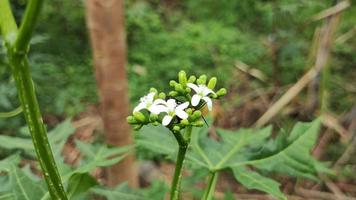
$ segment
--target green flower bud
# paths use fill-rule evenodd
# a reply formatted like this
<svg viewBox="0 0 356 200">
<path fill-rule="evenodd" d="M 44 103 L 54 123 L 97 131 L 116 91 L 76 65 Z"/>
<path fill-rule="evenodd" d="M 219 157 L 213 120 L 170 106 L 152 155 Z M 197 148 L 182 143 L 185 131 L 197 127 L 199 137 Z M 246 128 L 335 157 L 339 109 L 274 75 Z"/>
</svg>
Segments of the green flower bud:
<svg viewBox="0 0 356 200">
<path fill-rule="evenodd" d="M 133 115 L 136 121 L 143 123 L 147 121 L 147 120 L 144 114 L 140 112 L 134 112 Z"/>
<path fill-rule="evenodd" d="M 189 125 L 189 121 L 186 119 L 182 119 L 184 120 L 181 120 L 180 124 L 181 122 L 181 125 L 185 126 Z"/>
<path fill-rule="evenodd" d="M 194 111 L 194 112 L 191 116 L 191 118 L 190 116 L 191 121 L 195 121 L 199 119 L 202 115 L 201 111 L 199 110 L 198 110 Z"/>
<path fill-rule="evenodd" d="M 169 94 L 169 96 L 176 97 L 178 94 L 178 92 L 176 91 L 170 91 Z"/>
<path fill-rule="evenodd" d="M 160 93 L 159 93 L 158 97 L 161 99 L 165 99 L 166 98 L 166 94 L 162 92 Z"/>
<path fill-rule="evenodd" d="M 175 86 L 175 90 L 179 92 L 184 93 L 185 89 L 184 91 L 182 84 L 176 84 Z"/>
<path fill-rule="evenodd" d="M 159 116 L 153 113 L 151 113 L 150 116 L 150 121 L 152 122 L 157 121 L 158 117 Z"/>
<path fill-rule="evenodd" d="M 205 123 L 203 121 L 197 121 L 191 124 L 194 126 L 200 127 L 203 126 Z"/>
<path fill-rule="evenodd" d="M 157 121 L 156 121 L 152 123 L 154 126 L 157 126 L 161 124 Z"/>
<path fill-rule="evenodd" d="M 189 77 L 188 82 L 189 83 L 194 83 L 196 81 L 196 77 L 193 75 Z"/>
<path fill-rule="evenodd" d="M 169 85 L 173 87 L 177 84 L 178 84 L 175 80 L 171 80 L 169 83 Z"/>
<path fill-rule="evenodd" d="M 176 132 L 180 131 L 180 127 L 176 125 L 173 127 L 173 131 L 177 131 Z"/>
<path fill-rule="evenodd" d="M 216 77 L 212 77 L 209 81 L 207 87 L 212 90 L 214 89 L 216 85 L 217 79 Z"/>
<path fill-rule="evenodd" d="M 220 90 L 216 92 L 217 96 L 220 97 L 225 96 L 227 94 L 227 90 L 225 88 L 221 88 Z"/>
<path fill-rule="evenodd" d="M 153 88 L 150 88 L 149 92 L 151 92 L 158 93 L 157 89 Z"/>
<path fill-rule="evenodd" d="M 192 108 L 188 108 L 185 110 L 188 115 L 191 115 L 193 111 Z"/>
<path fill-rule="evenodd" d="M 186 93 L 190 93 L 191 92 L 191 88 L 188 87 L 185 89 Z"/>
<path fill-rule="evenodd" d="M 128 116 L 126 119 L 129 124 L 136 124 L 137 122 L 133 116 Z"/>
<path fill-rule="evenodd" d="M 206 84 L 207 76 L 206 75 L 202 75 L 198 78 L 197 83 L 200 85 L 205 85 Z"/>
<path fill-rule="evenodd" d="M 137 131 L 141 129 L 143 125 L 141 124 L 137 125 L 134 125 L 133 129 Z"/>
<path fill-rule="evenodd" d="M 179 82 L 182 86 L 186 86 L 187 82 L 187 79 L 185 71 L 183 71 L 183 70 L 178 73 L 178 78 Z"/>
<path fill-rule="evenodd" d="M 214 99 L 217 99 L 218 97 L 219 96 L 215 93 L 216 94 L 210 94 L 209 96 Z"/>
</svg>

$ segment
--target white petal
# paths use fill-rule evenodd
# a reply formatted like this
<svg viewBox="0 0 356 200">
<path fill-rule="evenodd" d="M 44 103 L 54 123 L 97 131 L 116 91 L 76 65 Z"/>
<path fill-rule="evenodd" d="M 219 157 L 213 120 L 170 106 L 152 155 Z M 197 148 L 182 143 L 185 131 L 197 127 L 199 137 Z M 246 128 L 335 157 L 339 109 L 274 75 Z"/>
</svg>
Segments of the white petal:
<svg viewBox="0 0 356 200">
<path fill-rule="evenodd" d="M 156 93 L 154 92 L 152 92 L 147 95 L 148 102 L 153 102 L 154 97 Z"/>
<path fill-rule="evenodd" d="M 168 103 L 162 99 L 157 99 L 152 103 L 156 105 L 159 104 L 165 105 Z"/>
<path fill-rule="evenodd" d="M 196 94 L 194 95 L 193 96 L 191 102 L 192 106 L 197 106 L 199 103 L 201 99 L 201 96 Z"/>
<path fill-rule="evenodd" d="M 169 99 L 167 102 L 167 106 L 169 110 L 174 110 L 177 104 L 176 103 L 175 99 Z"/>
<path fill-rule="evenodd" d="M 204 85 L 203 91 L 203 95 L 206 96 L 211 93 L 215 93 L 213 91 L 205 86 Z"/>
<path fill-rule="evenodd" d="M 187 119 L 188 118 L 188 114 L 183 110 L 176 110 L 175 114 L 180 118 L 183 119 Z"/>
<path fill-rule="evenodd" d="M 139 103 L 135 108 L 134 107 L 133 113 L 136 112 L 137 112 L 145 108 L 146 108 L 146 103 L 144 102 Z"/>
<path fill-rule="evenodd" d="M 191 83 L 187 83 L 187 86 L 191 88 L 197 93 L 199 93 L 199 87 L 196 85 Z"/>
<path fill-rule="evenodd" d="M 167 115 L 163 118 L 162 123 L 162 125 L 166 126 L 169 125 L 169 124 L 171 121 L 173 117 L 169 115 Z"/>
<path fill-rule="evenodd" d="M 157 114 L 159 114 L 163 112 L 167 112 L 167 107 L 163 105 L 154 105 L 150 106 L 148 110 L 152 113 Z"/>
<path fill-rule="evenodd" d="M 184 102 L 186 103 L 183 103 L 177 106 L 175 110 L 182 110 L 186 109 L 189 105 L 189 102 Z"/>
<path fill-rule="evenodd" d="M 213 110 L 212 109 L 212 100 L 208 97 L 204 97 L 202 98 L 206 103 L 209 111 Z"/>
</svg>

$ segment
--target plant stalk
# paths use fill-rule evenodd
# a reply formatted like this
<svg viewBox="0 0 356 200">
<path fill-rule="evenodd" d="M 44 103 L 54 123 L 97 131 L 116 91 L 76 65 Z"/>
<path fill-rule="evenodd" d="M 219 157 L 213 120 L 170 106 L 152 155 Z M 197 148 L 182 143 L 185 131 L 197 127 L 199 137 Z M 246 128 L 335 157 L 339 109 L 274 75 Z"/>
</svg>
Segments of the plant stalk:
<svg viewBox="0 0 356 200">
<path fill-rule="evenodd" d="M 218 172 L 212 172 L 211 175 L 208 180 L 207 187 L 206 187 L 203 195 L 202 200 L 210 200 L 212 199 L 214 195 L 215 189 L 217 182 L 218 176 Z"/>
<path fill-rule="evenodd" d="M 24 116 L 30 131 L 36 154 L 40 164 L 51 198 L 55 200 L 66 200 L 68 199 L 65 192 L 49 142 L 36 96 L 27 58 L 27 52 L 30 39 L 43 2 L 42 0 L 30 0 L 27 6 L 23 22 L 21 25 L 19 32 L 17 32 L 17 27 L 8 0 L 0 0 L 0 29 L 6 44 L 7 52 L 7 56 L 16 85 L 17 90 Z"/>
<path fill-rule="evenodd" d="M 180 199 L 180 188 L 182 177 L 182 170 L 184 163 L 185 157 L 188 147 L 190 141 L 190 137 L 192 129 L 192 127 L 187 127 L 184 138 L 180 132 L 177 132 L 173 133 L 179 145 L 179 147 L 176 164 L 174 175 L 171 188 L 170 197 L 171 200 L 176 200 Z"/>
</svg>

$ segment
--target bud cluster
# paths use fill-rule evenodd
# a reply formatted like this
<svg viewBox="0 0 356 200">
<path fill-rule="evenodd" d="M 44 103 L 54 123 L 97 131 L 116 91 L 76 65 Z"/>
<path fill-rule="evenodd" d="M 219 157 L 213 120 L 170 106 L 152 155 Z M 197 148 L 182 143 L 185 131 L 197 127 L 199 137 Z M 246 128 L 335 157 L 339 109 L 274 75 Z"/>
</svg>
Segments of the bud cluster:
<svg viewBox="0 0 356 200">
<path fill-rule="evenodd" d="M 217 82 L 217 77 L 212 77 L 207 81 L 207 75 L 202 75 L 198 78 L 191 76 L 188 77 L 184 71 L 180 71 L 178 74 L 178 82 L 174 80 L 170 80 L 169 84 L 173 89 L 167 93 L 162 92 L 158 92 L 155 88 L 151 88 L 148 94 L 140 99 L 140 103 L 134 108 L 132 115 L 128 116 L 126 121 L 133 126 L 135 130 L 139 130 L 143 125 L 152 124 L 156 126 L 161 124 L 174 132 L 178 132 L 188 126 L 203 126 L 205 121 L 202 121 L 202 108 L 207 104 L 208 110 L 212 110 L 212 99 L 218 99 L 223 96 L 226 95 L 227 91 L 224 87 L 215 92 L 213 91 Z"/>
</svg>

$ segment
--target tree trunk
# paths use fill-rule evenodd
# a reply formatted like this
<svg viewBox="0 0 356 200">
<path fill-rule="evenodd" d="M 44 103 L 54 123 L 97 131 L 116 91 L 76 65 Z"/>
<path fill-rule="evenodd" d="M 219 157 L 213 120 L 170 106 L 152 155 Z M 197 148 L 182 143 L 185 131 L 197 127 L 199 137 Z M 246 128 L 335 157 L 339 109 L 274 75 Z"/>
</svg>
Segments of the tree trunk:
<svg viewBox="0 0 356 200">
<path fill-rule="evenodd" d="M 119 146 L 127 145 L 132 143 L 130 128 L 126 121 L 129 111 L 128 90 L 126 73 L 125 69 L 126 59 L 125 28 L 124 23 L 124 0 L 86 0 L 86 9 L 87 23 L 93 48 L 94 64 L 101 106 L 101 113 L 104 124 L 106 142 L 112 145 Z M 119 183 L 127 180 L 131 186 L 136 187 L 138 182 L 136 169 L 134 163 L 134 156 L 132 153 L 123 161 L 107 169 L 106 173 L 107 183 L 110 186 L 114 186 Z"/>
</svg>

